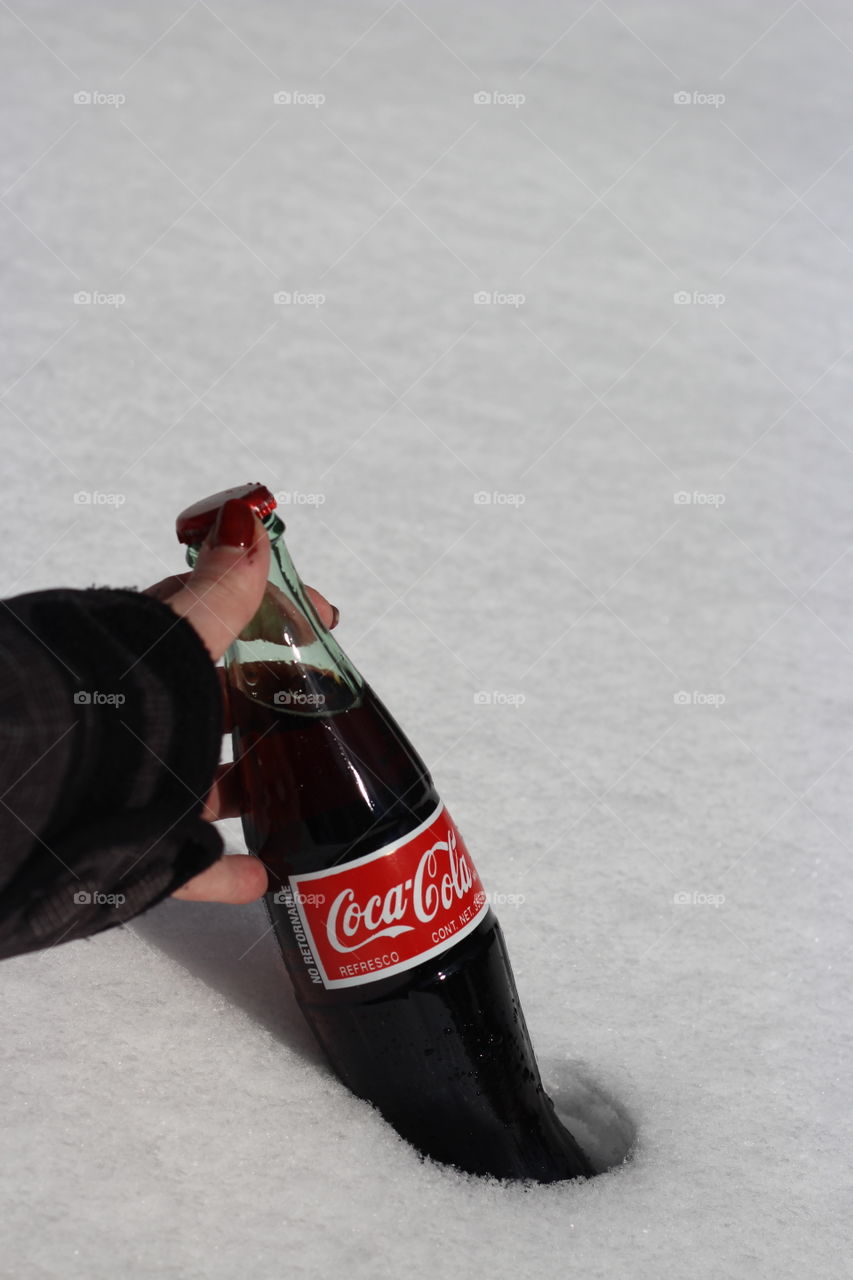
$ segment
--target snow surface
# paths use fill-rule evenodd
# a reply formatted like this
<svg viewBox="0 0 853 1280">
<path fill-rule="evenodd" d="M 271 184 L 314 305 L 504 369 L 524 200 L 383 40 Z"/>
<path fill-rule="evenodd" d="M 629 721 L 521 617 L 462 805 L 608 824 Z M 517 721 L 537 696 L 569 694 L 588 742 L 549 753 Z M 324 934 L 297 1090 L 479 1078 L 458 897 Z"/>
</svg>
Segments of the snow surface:
<svg viewBox="0 0 853 1280">
<path fill-rule="evenodd" d="M 565 1110 L 581 1114 L 606 1158 L 637 1134 L 632 1159 L 586 1184 L 528 1190 L 477 1182 L 423 1162 L 324 1069 L 292 1003 L 261 909 L 169 903 L 120 932 L 4 963 L 0 1274 L 21 1278 L 346 1276 L 835 1277 L 846 1273 L 850 1243 L 851 541 L 853 14 L 842 0 L 464 3 L 147 0 L 145 4 L 18 0 L 0 8 L 6 134 L 2 170 L 5 593 L 90 582 L 143 585 L 182 565 L 171 521 L 188 501 L 250 478 L 291 494 L 288 543 L 303 574 L 342 608 L 341 640 L 417 742 L 496 895 L 543 1072 Z M 79 290 L 126 296 L 123 306 L 73 303 Z M 274 291 L 326 295 L 323 305 L 273 303 Z M 124 504 L 74 503 L 77 492 L 121 495 Z M 78 93 L 126 95 L 125 103 L 73 103 Z M 475 305 L 479 290 L 526 299 Z M 277 91 L 327 98 L 275 105 Z M 475 103 L 477 91 L 527 99 Z"/>
</svg>

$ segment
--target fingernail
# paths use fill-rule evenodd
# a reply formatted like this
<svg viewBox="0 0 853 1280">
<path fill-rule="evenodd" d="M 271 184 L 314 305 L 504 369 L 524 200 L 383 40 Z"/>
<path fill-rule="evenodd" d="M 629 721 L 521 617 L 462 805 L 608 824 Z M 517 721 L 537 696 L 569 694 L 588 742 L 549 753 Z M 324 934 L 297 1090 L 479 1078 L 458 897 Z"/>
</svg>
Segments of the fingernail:
<svg viewBox="0 0 853 1280">
<path fill-rule="evenodd" d="M 340 618 L 340 614 L 339 610 L 336 606 L 332 606 L 332 619 L 330 623 L 330 629 L 334 629 L 337 625 Z"/>
<path fill-rule="evenodd" d="M 255 530 L 254 515 L 250 507 L 238 499 L 231 499 L 224 504 L 220 510 L 211 534 L 211 546 L 224 546 L 236 548 L 247 548 L 253 544 Z"/>
</svg>

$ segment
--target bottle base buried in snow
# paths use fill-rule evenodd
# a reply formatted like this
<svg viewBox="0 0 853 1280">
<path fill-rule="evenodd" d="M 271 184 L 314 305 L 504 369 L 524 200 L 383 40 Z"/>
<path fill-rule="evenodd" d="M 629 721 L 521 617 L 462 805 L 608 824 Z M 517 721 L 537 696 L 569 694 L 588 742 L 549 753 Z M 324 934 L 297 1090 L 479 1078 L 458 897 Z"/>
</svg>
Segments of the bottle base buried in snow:
<svg viewBox="0 0 853 1280">
<path fill-rule="evenodd" d="M 594 1170 L 574 1138 L 560 1121 L 542 1085 L 513 980 L 500 925 L 490 911 L 479 928 L 440 958 L 406 972 L 404 985 L 388 979 L 345 990 L 334 1003 L 306 992 L 299 966 L 305 969 L 304 940 L 294 938 L 292 915 L 281 901 L 282 895 L 267 894 L 267 908 L 297 992 L 300 1007 L 338 1077 L 354 1094 L 371 1102 L 398 1133 L 424 1155 L 472 1174 L 545 1183 L 593 1176 Z"/>
</svg>

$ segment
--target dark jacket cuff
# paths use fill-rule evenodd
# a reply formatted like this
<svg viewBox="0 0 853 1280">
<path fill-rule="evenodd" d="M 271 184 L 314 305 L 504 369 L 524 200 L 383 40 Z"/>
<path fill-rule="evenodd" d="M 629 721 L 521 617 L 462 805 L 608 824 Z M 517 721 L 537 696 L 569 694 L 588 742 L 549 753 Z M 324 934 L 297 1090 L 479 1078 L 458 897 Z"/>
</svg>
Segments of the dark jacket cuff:
<svg viewBox="0 0 853 1280">
<path fill-rule="evenodd" d="M 215 828 L 198 816 L 212 784 L 221 746 L 222 700 L 216 668 L 194 628 L 160 601 L 132 590 L 43 591 L 4 602 L 0 614 L 0 656 L 3 662 L 4 735 L 8 749 L 0 768 L 5 793 L 0 811 L 0 955 L 9 955 L 96 933 L 133 917 L 212 864 L 222 853 L 222 840 Z"/>
</svg>

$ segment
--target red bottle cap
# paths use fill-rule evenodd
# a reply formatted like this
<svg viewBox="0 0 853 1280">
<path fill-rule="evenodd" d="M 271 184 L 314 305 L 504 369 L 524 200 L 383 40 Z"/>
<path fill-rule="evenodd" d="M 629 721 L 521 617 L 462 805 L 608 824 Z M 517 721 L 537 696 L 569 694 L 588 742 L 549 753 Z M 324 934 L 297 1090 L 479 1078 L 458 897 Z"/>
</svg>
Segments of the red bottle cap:
<svg viewBox="0 0 853 1280">
<path fill-rule="evenodd" d="M 198 501 L 181 512 L 176 521 L 176 531 L 179 542 L 193 546 L 202 543 L 215 522 L 218 512 L 225 503 L 233 499 L 243 500 L 252 508 L 261 520 L 266 519 L 276 507 L 276 500 L 271 491 L 262 484 L 251 483 L 227 489 Z"/>
</svg>

